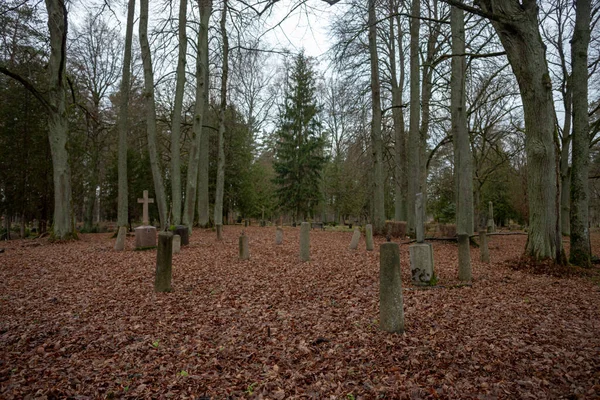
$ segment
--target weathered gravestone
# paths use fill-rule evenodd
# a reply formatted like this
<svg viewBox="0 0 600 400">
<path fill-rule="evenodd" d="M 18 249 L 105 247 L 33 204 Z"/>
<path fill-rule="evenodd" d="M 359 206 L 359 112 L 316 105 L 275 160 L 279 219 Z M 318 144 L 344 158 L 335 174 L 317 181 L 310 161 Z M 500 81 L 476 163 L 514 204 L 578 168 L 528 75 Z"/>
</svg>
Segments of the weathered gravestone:
<svg viewBox="0 0 600 400">
<path fill-rule="evenodd" d="M 242 260 L 247 260 L 250 258 L 249 249 L 249 243 L 248 238 L 243 231 L 241 235 L 239 238 L 239 259 Z"/>
<path fill-rule="evenodd" d="M 174 237 L 173 238 L 172 253 L 175 254 L 180 253 L 181 241 L 181 236 L 176 234 L 172 236 Z"/>
<path fill-rule="evenodd" d="M 174 231 L 174 235 L 179 235 L 181 239 L 181 245 L 185 245 L 183 246 L 189 245 L 189 230 L 187 226 L 183 225 L 177 225 Z"/>
<path fill-rule="evenodd" d="M 373 239 L 373 233 L 372 226 L 371 224 L 367 224 L 365 228 L 365 232 L 366 250 L 371 252 L 374 248 Z"/>
<path fill-rule="evenodd" d="M 493 208 L 493 202 L 489 200 L 488 218 L 487 227 L 488 233 L 493 233 L 497 230 L 496 229 L 494 221 Z"/>
<path fill-rule="evenodd" d="M 278 246 L 279 245 L 283 243 L 283 230 L 279 225 L 276 229 L 276 237 L 275 242 Z"/>
<path fill-rule="evenodd" d="M 158 245 L 155 278 L 154 288 L 156 292 L 168 292 L 172 291 L 171 285 L 172 273 L 172 252 L 173 234 L 170 232 L 160 232 L 158 236 Z"/>
<path fill-rule="evenodd" d="M 310 257 L 310 224 L 307 222 L 302 222 L 300 232 L 300 257 L 301 261 L 306 262 L 304 261 L 309 261 Z"/>
<path fill-rule="evenodd" d="M 154 202 L 154 199 L 148 198 L 148 190 L 143 190 L 143 199 L 138 199 L 138 203 L 143 203 L 143 217 L 142 226 L 135 228 L 136 248 L 156 247 L 156 228 L 149 225 L 149 221 L 148 204 Z"/>
<path fill-rule="evenodd" d="M 361 236 L 361 233 L 359 229 L 355 229 L 352 238 L 349 249 L 350 248 L 352 250 L 356 250 L 358 246 L 359 241 Z"/>
<path fill-rule="evenodd" d="M 380 328 L 385 331 L 393 333 L 402 333 L 404 329 L 403 298 L 399 251 L 399 247 L 397 243 L 386 242 L 380 246 Z"/>
<path fill-rule="evenodd" d="M 434 263 L 432 247 L 430 243 L 424 243 L 424 233 L 423 206 L 422 193 L 416 194 L 415 214 L 417 243 L 409 246 L 410 263 L 412 278 L 412 282 L 417 285 L 430 285 L 435 284 Z"/>
</svg>

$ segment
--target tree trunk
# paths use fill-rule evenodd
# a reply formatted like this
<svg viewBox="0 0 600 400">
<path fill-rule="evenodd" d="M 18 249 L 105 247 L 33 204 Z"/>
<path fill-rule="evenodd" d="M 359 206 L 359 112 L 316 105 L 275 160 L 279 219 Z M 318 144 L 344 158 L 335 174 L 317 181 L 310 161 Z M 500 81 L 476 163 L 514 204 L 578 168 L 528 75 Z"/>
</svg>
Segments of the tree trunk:
<svg viewBox="0 0 600 400">
<path fill-rule="evenodd" d="M 473 235 L 473 189 L 472 160 L 469 136 L 467 126 L 465 86 L 466 73 L 464 20 L 463 11 L 456 7 L 451 7 L 452 62 L 451 85 L 451 109 L 452 133 L 454 149 L 456 212 L 456 227 L 459 240 L 459 280 L 471 280 L 471 270 L 469 246 L 469 236 Z"/>
<path fill-rule="evenodd" d="M 589 164 L 589 135 L 588 98 L 588 48 L 590 40 L 590 28 L 591 0 L 576 0 L 576 18 L 573 38 L 571 43 L 572 57 L 573 122 L 573 144 L 571 182 L 570 249 L 570 262 L 581 267 L 591 267 L 591 250 L 590 246 L 588 212 L 589 190 L 588 184 Z"/>
<path fill-rule="evenodd" d="M 382 146 L 381 129 L 382 117 L 380 91 L 379 66 L 377 47 L 377 40 L 375 0 L 369 0 L 368 22 L 369 26 L 369 43 L 371 78 L 372 110 L 371 138 L 373 169 L 373 185 L 374 189 L 373 204 L 373 225 L 375 234 L 383 234 L 385 222 L 384 188 Z"/>
<path fill-rule="evenodd" d="M 66 56 L 67 46 L 66 42 L 68 25 L 66 5 L 63 0 L 46 0 L 46 6 L 48 14 L 48 26 L 50 34 L 50 56 L 48 62 L 49 85 L 48 102 L 50 110 L 48 123 L 50 147 L 51 151 L 53 168 L 54 196 L 53 237 L 57 239 L 69 239 L 76 236 L 72 219 L 71 191 L 71 176 L 67 150 L 68 130 L 68 120 L 66 110 Z"/>
<path fill-rule="evenodd" d="M 118 139 L 118 195 L 117 229 L 120 234 L 125 231 L 118 228 L 128 226 L 128 206 L 127 151 L 128 110 L 130 83 L 131 54 L 135 8 L 135 0 L 129 0 L 128 4 L 127 21 L 125 43 L 122 72 L 122 79 L 120 87 L 120 99 L 117 123 Z M 125 243 L 124 238 L 117 237 L 115 249 L 119 251 L 125 249 L 119 245 Z"/>
<path fill-rule="evenodd" d="M 412 0 L 411 13 L 413 17 L 410 21 L 410 109 L 409 132 L 407 161 L 409 172 L 408 178 L 407 205 L 407 226 L 409 233 L 414 234 L 416 217 L 414 212 L 416 195 L 419 191 L 420 181 L 420 108 L 420 59 L 419 42 L 420 20 L 420 0 Z"/>
<path fill-rule="evenodd" d="M 554 143 L 555 127 L 555 118 L 551 82 L 545 55 L 545 47 L 538 29 L 538 7 L 534 1 L 520 2 L 513 0 L 482 0 L 479 4 L 485 12 L 493 14 L 492 24 L 499 36 L 519 85 L 524 111 L 526 135 L 525 146 L 528 168 L 529 234 L 525 253 L 536 259 L 548 258 L 560 261 L 562 251 L 558 227 L 557 192 L 556 151 Z"/>
<path fill-rule="evenodd" d="M 187 37 L 186 33 L 187 25 L 187 0 L 180 0 L 179 19 L 179 37 L 178 60 L 176 74 L 177 76 L 171 132 L 171 175 L 172 197 L 172 223 L 178 226 L 181 222 L 181 204 L 182 200 L 181 183 L 180 139 L 182 106 L 186 79 L 185 74 L 187 43 Z"/>
<path fill-rule="evenodd" d="M 222 227 L 223 209 L 224 181 L 225 156 L 224 149 L 225 118 L 225 114 L 227 106 L 227 98 L 228 64 L 229 46 L 226 28 L 227 4 L 227 0 L 223 0 L 223 9 L 220 24 L 222 39 L 222 73 L 221 80 L 219 121 L 218 142 L 218 151 L 216 189 L 214 211 L 214 220 L 218 230 L 221 225 Z M 220 236 L 219 230 L 217 235 Z"/>
<path fill-rule="evenodd" d="M 395 209 L 394 219 L 397 221 L 406 221 L 406 200 L 407 180 L 406 145 L 404 115 L 402 104 L 403 92 L 405 76 L 403 46 L 403 34 L 401 25 L 398 22 L 398 38 L 394 32 L 394 18 L 390 19 L 390 69 L 392 77 L 391 81 L 392 91 L 392 112 L 394 124 L 395 173 Z M 399 66 L 400 70 L 400 77 L 398 82 L 396 68 L 396 51 L 395 44 L 396 40 L 398 41 L 400 60 Z M 397 6 L 393 6 L 390 9 L 390 13 L 398 14 Z"/>
<path fill-rule="evenodd" d="M 560 190 L 560 201 L 561 207 L 560 211 L 561 225 L 561 231 L 562 235 L 570 235 L 570 178 L 571 170 L 569 165 L 569 161 L 571 140 L 571 128 L 572 100 L 571 77 L 566 75 L 563 79 L 566 79 L 563 102 L 565 110 L 565 118 L 561 143 L 560 164 L 560 177 L 561 181 Z M 565 71 L 564 74 L 567 75 L 569 71 Z"/>
<path fill-rule="evenodd" d="M 157 148 L 157 133 L 154 88 L 154 81 L 151 56 L 147 33 L 148 17 L 148 0 L 140 0 L 140 11 L 139 34 L 144 73 L 144 97 L 145 102 L 148 144 L 148 149 L 155 191 L 156 203 L 158 208 L 161 228 L 162 231 L 166 228 L 168 219 L 165 192 Z"/>
<path fill-rule="evenodd" d="M 203 128 L 205 113 L 204 102 L 208 95 L 208 83 L 205 79 L 208 65 L 204 63 L 205 58 L 201 56 L 203 51 L 208 51 L 208 28 L 209 20 L 212 9 L 212 0 L 199 0 L 200 12 L 200 28 L 198 32 L 198 53 L 196 63 L 196 86 L 195 113 L 193 121 L 193 126 L 194 138 L 189 156 L 186 189 L 183 218 L 183 224 L 186 225 L 191 232 L 194 219 L 195 203 L 196 202 L 198 178 L 198 168 L 201 149 L 202 136 L 206 135 L 206 131 Z"/>
</svg>

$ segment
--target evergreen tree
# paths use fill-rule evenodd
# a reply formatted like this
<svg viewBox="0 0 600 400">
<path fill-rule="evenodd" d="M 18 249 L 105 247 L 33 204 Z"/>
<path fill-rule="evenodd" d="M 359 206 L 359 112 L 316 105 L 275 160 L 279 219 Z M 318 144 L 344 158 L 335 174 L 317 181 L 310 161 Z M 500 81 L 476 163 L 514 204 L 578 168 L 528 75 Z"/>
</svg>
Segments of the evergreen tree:
<svg viewBox="0 0 600 400">
<path fill-rule="evenodd" d="M 320 133 L 321 125 L 318 119 L 319 108 L 315 96 L 315 74 L 310 64 L 310 59 L 301 53 L 296 56 L 286 89 L 285 99 L 279 119 L 279 126 L 276 133 L 275 160 L 273 165 L 276 175 L 274 181 L 278 186 L 277 193 L 280 205 L 283 209 L 292 213 L 294 219 L 305 218 L 313 212 L 321 197 L 320 183 L 322 171 L 326 161 L 324 154 L 325 141 Z"/>
</svg>

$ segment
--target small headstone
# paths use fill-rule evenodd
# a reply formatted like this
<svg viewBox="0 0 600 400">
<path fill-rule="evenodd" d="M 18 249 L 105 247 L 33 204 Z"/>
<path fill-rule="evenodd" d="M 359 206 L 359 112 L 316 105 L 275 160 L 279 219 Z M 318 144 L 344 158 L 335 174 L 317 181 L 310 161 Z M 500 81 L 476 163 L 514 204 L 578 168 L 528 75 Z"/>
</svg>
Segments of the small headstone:
<svg viewBox="0 0 600 400">
<path fill-rule="evenodd" d="M 172 249 L 173 254 L 175 254 L 180 253 L 181 241 L 181 236 L 177 234 L 173 235 L 173 246 L 172 244 L 173 250 Z"/>
<path fill-rule="evenodd" d="M 488 245 L 487 235 L 487 231 L 485 230 L 480 230 L 479 233 L 480 259 L 482 262 L 489 263 L 490 261 L 490 257 Z"/>
<path fill-rule="evenodd" d="M 114 249 L 118 251 L 120 251 L 124 250 L 125 246 L 126 239 L 127 229 L 125 226 L 121 226 L 118 231 L 116 243 Z"/>
<path fill-rule="evenodd" d="M 496 230 L 494 221 L 493 208 L 493 202 L 489 200 L 488 218 L 487 227 L 488 233 L 494 233 Z"/>
<path fill-rule="evenodd" d="M 365 228 L 365 232 L 366 248 L 367 251 L 371 251 L 374 249 L 373 238 L 373 233 L 372 226 L 371 224 L 367 224 Z"/>
<path fill-rule="evenodd" d="M 144 248 L 152 247 L 156 247 L 157 243 L 156 242 L 156 235 L 157 231 L 156 227 L 152 226 L 141 226 L 136 228 L 135 229 L 135 246 L 137 249 Z"/>
<path fill-rule="evenodd" d="M 277 245 L 278 245 L 282 244 L 283 240 L 283 230 L 279 225 L 276 230 L 276 239 L 275 241 Z"/>
<path fill-rule="evenodd" d="M 249 249 L 249 243 L 248 238 L 243 231 L 242 234 L 239 238 L 239 259 L 242 260 L 246 260 L 250 258 Z"/>
<path fill-rule="evenodd" d="M 412 278 L 412 282 L 417 285 L 430 285 L 434 283 L 434 267 L 433 252 L 431 244 L 427 243 L 424 243 L 424 227 L 423 214 L 422 193 L 416 194 L 415 213 L 417 243 L 410 246 L 409 245 L 410 263 Z"/>
<path fill-rule="evenodd" d="M 244 227 L 248 227 L 249 222 L 248 219 L 245 219 L 244 222 Z"/>
<path fill-rule="evenodd" d="M 359 241 L 361 236 L 361 233 L 359 229 L 355 229 L 352 238 L 349 249 L 350 248 L 352 250 L 356 250 L 358 246 Z"/>
<path fill-rule="evenodd" d="M 173 233 L 180 236 L 181 244 L 182 245 L 184 246 L 189 245 L 189 230 L 187 226 L 183 225 L 177 225 Z"/>
<path fill-rule="evenodd" d="M 392 333 L 402 333 L 404 329 L 403 298 L 399 251 L 399 247 L 397 243 L 386 242 L 380 246 L 380 328 L 385 331 Z"/>
<path fill-rule="evenodd" d="M 301 222 L 300 239 L 300 257 L 301 261 L 305 262 L 310 260 L 310 224 L 307 222 Z"/>
<path fill-rule="evenodd" d="M 430 243 L 417 243 L 409 246 L 410 262 L 412 278 L 412 282 L 416 285 L 432 285 L 434 282 L 434 264 L 432 247 Z"/>
<path fill-rule="evenodd" d="M 156 292 L 168 292 L 172 291 L 171 285 L 172 273 L 172 254 L 173 234 L 170 232 L 160 232 L 158 236 L 159 242 L 157 253 L 157 257 L 155 279 L 154 288 Z"/>
</svg>

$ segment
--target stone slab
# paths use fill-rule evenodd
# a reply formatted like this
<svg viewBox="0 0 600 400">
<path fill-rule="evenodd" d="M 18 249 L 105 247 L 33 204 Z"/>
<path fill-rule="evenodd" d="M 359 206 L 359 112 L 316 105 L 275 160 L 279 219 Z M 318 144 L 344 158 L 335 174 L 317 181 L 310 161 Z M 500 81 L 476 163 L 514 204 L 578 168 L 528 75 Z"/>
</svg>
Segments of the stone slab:
<svg viewBox="0 0 600 400">
<path fill-rule="evenodd" d="M 135 247 L 139 249 L 140 248 L 155 247 L 157 246 L 157 231 L 156 227 L 152 226 L 140 226 L 135 229 Z"/>
<path fill-rule="evenodd" d="M 189 230 L 187 226 L 183 225 L 176 225 L 174 232 L 173 230 L 174 235 L 179 235 L 181 239 L 181 246 L 185 246 L 189 245 Z"/>
<path fill-rule="evenodd" d="M 410 264 L 413 285 L 432 285 L 434 276 L 434 260 L 432 247 L 430 243 L 417 243 L 409 246 Z"/>
</svg>

